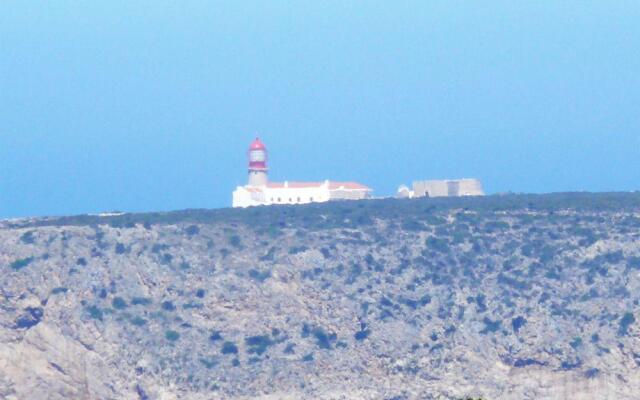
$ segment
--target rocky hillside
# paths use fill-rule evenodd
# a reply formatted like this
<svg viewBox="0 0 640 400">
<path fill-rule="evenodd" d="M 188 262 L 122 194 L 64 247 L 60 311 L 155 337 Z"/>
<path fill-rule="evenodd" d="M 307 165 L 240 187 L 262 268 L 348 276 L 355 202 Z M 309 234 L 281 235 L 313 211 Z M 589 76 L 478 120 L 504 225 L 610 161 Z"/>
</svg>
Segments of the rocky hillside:
<svg viewBox="0 0 640 400">
<path fill-rule="evenodd" d="M 515 195 L 457 199 L 379 200 L 287 207 L 15 220 L 0 222 L 0 399 L 454 399 L 469 395 L 492 399 L 638 399 L 640 382 L 640 194 L 601 194 Z"/>
</svg>

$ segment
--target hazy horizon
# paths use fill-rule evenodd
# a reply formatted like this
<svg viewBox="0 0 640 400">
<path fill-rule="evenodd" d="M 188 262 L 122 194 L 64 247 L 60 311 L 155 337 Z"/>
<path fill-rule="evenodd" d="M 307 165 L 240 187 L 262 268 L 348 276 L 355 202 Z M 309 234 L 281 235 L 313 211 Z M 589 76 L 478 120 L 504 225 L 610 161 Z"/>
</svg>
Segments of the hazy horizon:
<svg viewBox="0 0 640 400">
<path fill-rule="evenodd" d="M 373 187 L 375 196 L 392 196 L 398 186 L 417 179 L 480 178 L 486 192 L 630 191 L 640 189 L 640 51 L 640 3 L 628 1 L 609 3 L 568 1 L 521 4 L 510 2 L 367 2 L 366 8 L 355 2 L 333 1 L 320 3 L 258 2 L 208 4 L 204 2 L 118 2 L 78 4 L 67 1 L 36 5 L 11 1 L 0 5 L 0 218 L 90 213 L 112 210 L 141 211 L 230 207 L 232 189 L 246 181 L 246 148 L 255 136 L 261 136 L 270 152 L 270 177 L 274 180 L 354 180 Z"/>
</svg>

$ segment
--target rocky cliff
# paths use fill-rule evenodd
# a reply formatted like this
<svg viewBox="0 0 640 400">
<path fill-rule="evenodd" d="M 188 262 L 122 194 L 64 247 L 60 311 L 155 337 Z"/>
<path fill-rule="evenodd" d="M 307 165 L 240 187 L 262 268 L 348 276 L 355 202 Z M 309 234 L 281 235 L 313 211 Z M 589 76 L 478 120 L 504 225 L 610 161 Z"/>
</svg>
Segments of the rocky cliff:
<svg viewBox="0 0 640 400">
<path fill-rule="evenodd" d="M 630 194 L 571 194 L 536 196 L 514 195 L 459 199 L 380 200 L 269 208 L 11 220 L 0 222 L 0 399 L 454 399 L 469 395 L 492 399 L 639 399 L 640 384 L 640 194 Z"/>
</svg>

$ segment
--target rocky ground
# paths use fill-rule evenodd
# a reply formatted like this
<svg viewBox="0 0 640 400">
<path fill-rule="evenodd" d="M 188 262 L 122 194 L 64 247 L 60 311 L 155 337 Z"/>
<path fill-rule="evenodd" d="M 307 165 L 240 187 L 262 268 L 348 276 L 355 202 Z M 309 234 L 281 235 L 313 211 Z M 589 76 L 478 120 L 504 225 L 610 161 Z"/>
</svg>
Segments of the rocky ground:
<svg viewBox="0 0 640 400">
<path fill-rule="evenodd" d="M 247 210 L 191 211 L 173 213 L 13 220 L 0 222 L 0 399 L 453 399 L 471 395 L 491 399 L 638 399 L 640 382 L 640 193 L 599 195 L 493 196 L 480 199 L 371 201 Z"/>
</svg>

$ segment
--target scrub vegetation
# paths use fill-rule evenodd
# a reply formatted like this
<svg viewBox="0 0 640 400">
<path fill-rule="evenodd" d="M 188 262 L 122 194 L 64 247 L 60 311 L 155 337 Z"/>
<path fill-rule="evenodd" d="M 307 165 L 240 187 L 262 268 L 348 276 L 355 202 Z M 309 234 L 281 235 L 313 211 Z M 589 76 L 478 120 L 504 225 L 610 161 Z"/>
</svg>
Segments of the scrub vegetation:
<svg viewBox="0 0 640 400">
<path fill-rule="evenodd" d="M 163 390 L 174 390 L 178 398 L 245 398 L 294 392 L 296 398 L 316 399 L 339 391 L 347 398 L 424 399 L 496 398 L 554 397 L 548 390 L 558 381 L 575 383 L 576 398 L 585 398 L 580 391 L 593 380 L 612 393 L 635 393 L 640 350 L 640 193 L 578 194 L 514 195 L 446 199 L 382 200 L 222 210 L 188 210 L 180 212 L 30 219 L 0 222 L 2 334 L 28 346 L 28 332 L 55 332 L 59 336 L 37 351 L 52 358 L 40 364 L 69 375 L 69 382 L 82 382 L 86 374 L 97 373 L 96 397 L 127 398 L 133 389 L 154 399 Z M 93 365 L 81 370 L 57 346 L 74 349 Z M 0 377 L 14 372 L 0 368 Z M 138 386 L 129 385 L 134 375 Z"/>
</svg>

